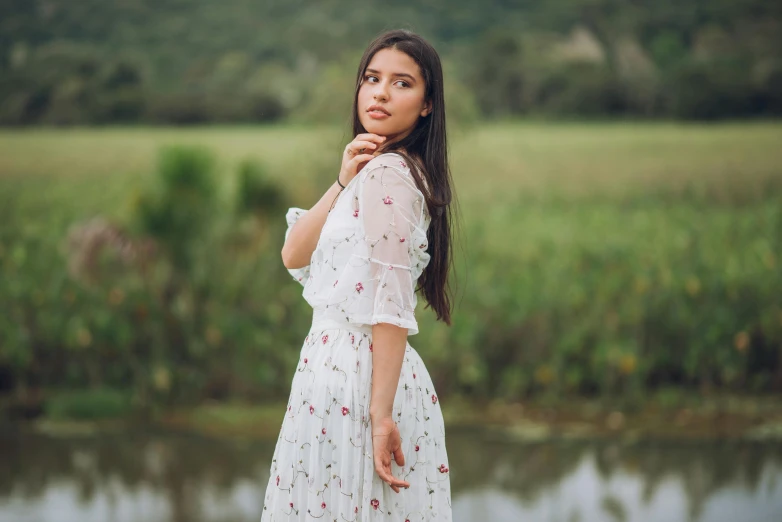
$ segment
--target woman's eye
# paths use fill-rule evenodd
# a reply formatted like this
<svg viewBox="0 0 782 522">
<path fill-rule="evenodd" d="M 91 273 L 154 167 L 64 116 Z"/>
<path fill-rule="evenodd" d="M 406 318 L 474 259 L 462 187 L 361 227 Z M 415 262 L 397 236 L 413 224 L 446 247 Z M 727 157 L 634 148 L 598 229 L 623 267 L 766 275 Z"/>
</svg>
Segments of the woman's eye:
<svg viewBox="0 0 782 522">
<path fill-rule="evenodd" d="M 365 81 L 370 81 L 370 83 L 377 83 L 369 80 L 375 80 L 379 81 L 379 80 L 376 76 L 372 75 L 366 75 L 365 77 Z M 407 87 L 411 86 L 406 81 L 402 80 L 398 80 L 398 81 L 394 83 L 398 83 L 402 84 L 402 87 Z"/>
</svg>

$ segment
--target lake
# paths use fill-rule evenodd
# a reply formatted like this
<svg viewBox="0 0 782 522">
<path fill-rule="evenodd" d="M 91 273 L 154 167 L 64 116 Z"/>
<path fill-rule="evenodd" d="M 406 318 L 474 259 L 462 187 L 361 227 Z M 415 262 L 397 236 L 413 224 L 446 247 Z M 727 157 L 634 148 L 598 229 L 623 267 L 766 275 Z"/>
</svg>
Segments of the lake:
<svg viewBox="0 0 782 522">
<path fill-rule="evenodd" d="M 570 440 L 517 442 L 494 431 L 452 427 L 448 432 L 447 444 L 450 461 L 454 522 L 521 521 L 550 522 L 678 522 L 766 522 L 782 520 L 782 444 L 765 442 Z M 79 433 L 48 435 L 6 425 L 0 432 L 0 522 L 242 522 L 259 520 L 275 441 L 216 439 L 190 434 L 156 430 L 118 430 L 108 433 Z"/>
</svg>

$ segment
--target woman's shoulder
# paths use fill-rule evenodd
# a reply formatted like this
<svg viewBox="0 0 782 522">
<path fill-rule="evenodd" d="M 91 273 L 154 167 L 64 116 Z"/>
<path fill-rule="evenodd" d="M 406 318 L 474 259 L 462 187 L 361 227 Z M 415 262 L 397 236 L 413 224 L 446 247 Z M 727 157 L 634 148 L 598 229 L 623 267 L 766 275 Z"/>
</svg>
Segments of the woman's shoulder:
<svg viewBox="0 0 782 522">
<path fill-rule="evenodd" d="M 366 170 L 371 170 L 380 167 L 392 167 L 404 174 L 409 173 L 409 167 L 401 154 L 394 152 L 385 152 L 376 156 L 366 164 Z"/>
<path fill-rule="evenodd" d="M 368 162 L 364 168 L 364 172 L 374 171 L 378 168 L 389 167 L 410 185 L 410 188 L 418 192 L 422 193 L 414 175 L 412 173 L 407 158 L 396 152 L 386 152 L 378 155 Z M 423 174 L 419 171 L 421 179 L 425 182 Z"/>
</svg>

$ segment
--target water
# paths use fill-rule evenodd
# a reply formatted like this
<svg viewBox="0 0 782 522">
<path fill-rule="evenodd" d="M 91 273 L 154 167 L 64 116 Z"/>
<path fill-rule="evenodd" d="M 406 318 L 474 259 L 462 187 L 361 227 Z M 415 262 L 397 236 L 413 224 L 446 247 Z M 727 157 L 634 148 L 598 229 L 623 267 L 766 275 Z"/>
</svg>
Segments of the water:
<svg viewBox="0 0 782 522">
<path fill-rule="evenodd" d="M 777 443 L 653 442 L 626 444 L 619 442 L 551 441 L 542 443 L 511 442 L 485 431 L 452 428 L 447 439 L 451 473 L 454 521 L 565 522 L 771 522 L 782 521 L 782 445 Z M 258 522 L 275 441 L 240 442 L 163 432 L 124 432 L 112 434 L 57 437 L 7 430 L 0 434 L 0 522 Z"/>
</svg>

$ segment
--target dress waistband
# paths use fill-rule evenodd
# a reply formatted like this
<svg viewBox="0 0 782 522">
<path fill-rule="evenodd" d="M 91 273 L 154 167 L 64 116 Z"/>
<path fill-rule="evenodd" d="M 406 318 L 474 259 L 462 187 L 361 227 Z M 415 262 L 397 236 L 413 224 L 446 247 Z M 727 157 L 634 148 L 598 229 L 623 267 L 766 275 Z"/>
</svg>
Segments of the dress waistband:
<svg viewBox="0 0 782 522">
<path fill-rule="evenodd" d="M 313 317 L 311 331 L 330 329 L 345 329 L 354 331 L 358 331 L 363 333 L 372 334 L 372 325 L 351 323 L 343 318 L 335 318 L 333 314 L 329 314 L 328 318 L 325 312 L 326 310 L 321 308 L 313 309 Z"/>
</svg>

